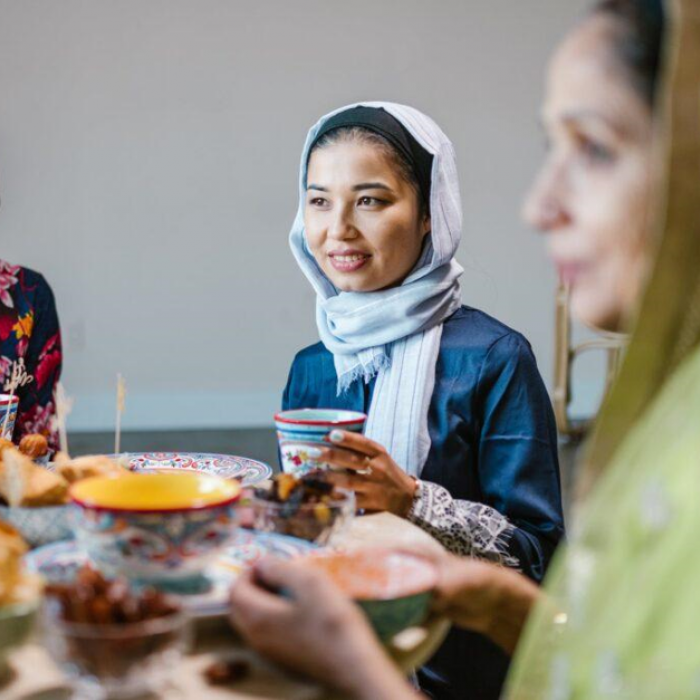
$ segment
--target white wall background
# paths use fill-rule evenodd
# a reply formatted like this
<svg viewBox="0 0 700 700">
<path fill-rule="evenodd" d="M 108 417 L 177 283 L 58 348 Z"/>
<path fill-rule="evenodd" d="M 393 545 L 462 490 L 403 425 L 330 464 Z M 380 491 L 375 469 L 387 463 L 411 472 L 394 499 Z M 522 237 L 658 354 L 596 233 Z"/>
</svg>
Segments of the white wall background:
<svg viewBox="0 0 700 700">
<path fill-rule="evenodd" d="M 55 289 L 65 336 L 65 385 L 76 400 L 72 429 L 98 429 L 112 426 L 114 378 L 121 371 L 129 383 L 126 428 L 222 427 L 270 424 L 294 351 L 315 340 L 312 293 L 293 261 L 285 239 L 296 208 L 297 165 L 306 130 L 324 111 L 360 99 L 385 99 L 409 103 L 432 115 L 455 142 L 461 171 L 465 224 L 460 260 L 465 267 L 464 299 L 524 332 L 531 339 L 547 382 L 551 376 L 554 278 L 540 241 L 519 222 L 519 204 L 542 154 L 537 115 L 547 55 L 587 2 L 581 0 L 356 0 L 351 3 L 327 0 L 0 0 L 0 256 L 42 271 Z"/>
</svg>

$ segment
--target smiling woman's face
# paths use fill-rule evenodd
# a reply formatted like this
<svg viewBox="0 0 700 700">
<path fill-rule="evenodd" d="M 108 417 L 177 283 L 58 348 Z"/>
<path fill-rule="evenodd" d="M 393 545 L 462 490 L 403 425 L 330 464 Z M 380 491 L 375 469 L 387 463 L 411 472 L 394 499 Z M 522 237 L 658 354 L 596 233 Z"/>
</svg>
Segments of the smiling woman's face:
<svg viewBox="0 0 700 700">
<path fill-rule="evenodd" d="M 313 151 L 309 162 L 304 219 L 308 245 L 321 269 L 340 291 L 367 292 L 376 291 L 400 284 L 414 267 L 420 254 L 424 237 L 430 229 L 430 219 L 421 215 L 418 194 L 387 155 L 372 144 L 342 141 Z"/>
<path fill-rule="evenodd" d="M 633 86 L 630 77 L 613 51 L 617 28 L 613 20 L 602 15 L 594 15 L 568 36 L 552 60 L 547 84 L 543 120 L 549 146 L 548 157 L 525 205 L 525 219 L 546 234 L 549 252 L 563 281 L 570 283 L 572 312 L 586 323 L 610 330 L 619 330 L 634 307 L 644 282 L 649 256 L 646 220 L 652 180 L 652 111 Z"/>
</svg>

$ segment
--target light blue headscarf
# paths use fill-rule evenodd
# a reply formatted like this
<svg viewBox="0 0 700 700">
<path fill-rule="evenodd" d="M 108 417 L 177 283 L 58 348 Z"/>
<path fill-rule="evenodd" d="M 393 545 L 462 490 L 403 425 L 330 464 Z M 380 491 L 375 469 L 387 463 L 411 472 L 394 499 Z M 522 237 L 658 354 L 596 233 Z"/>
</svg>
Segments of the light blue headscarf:
<svg viewBox="0 0 700 700">
<path fill-rule="evenodd" d="M 457 310 L 461 303 L 459 279 L 464 269 L 453 259 L 460 241 L 462 217 L 455 153 L 452 144 L 439 127 L 429 117 L 410 107 L 386 102 L 364 102 L 347 106 L 325 115 L 308 133 L 301 159 L 299 209 L 290 233 L 290 245 L 298 263 L 317 293 L 316 319 L 321 341 L 333 355 L 338 379 L 337 388 L 339 395 L 355 381 L 377 378 L 365 432 L 367 436 L 384 446 L 395 461 L 409 474 L 419 477 L 430 447 L 427 414 L 434 387 L 436 364 L 444 320 Z M 410 275 L 399 286 L 375 292 L 345 292 L 337 290 L 317 264 L 308 247 L 304 225 L 308 152 L 324 122 L 335 114 L 360 105 L 384 109 L 401 122 L 420 145 L 433 155 L 430 197 L 431 230 L 420 258 Z"/>
</svg>

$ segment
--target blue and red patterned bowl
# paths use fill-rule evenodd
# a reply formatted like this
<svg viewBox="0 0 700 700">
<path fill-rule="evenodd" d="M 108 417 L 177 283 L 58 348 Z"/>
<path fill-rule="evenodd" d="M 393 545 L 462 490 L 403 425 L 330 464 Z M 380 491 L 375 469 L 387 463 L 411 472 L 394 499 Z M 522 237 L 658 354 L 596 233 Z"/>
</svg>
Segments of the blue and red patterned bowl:
<svg viewBox="0 0 700 700">
<path fill-rule="evenodd" d="M 72 514 L 78 542 L 93 563 L 108 577 L 123 576 L 135 581 L 168 587 L 196 587 L 206 566 L 210 564 L 235 535 L 237 525 L 235 507 L 240 497 L 242 487 L 235 481 L 198 473 L 170 473 L 166 474 L 129 474 L 116 477 L 96 477 L 79 482 L 70 489 Z"/>
<path fill-rule="evenodd" d="M 321 449 L 329 446 L 326 438 L 333 429 L 362 433 L 366 419 L 366 414 L 351 411 L 334 409 L 310 409 L 306 408 L 284 411 L 275 415 L 275 422 L 279 444 L 281 465 L 283 471 L 299 477 L 315 469 L 325 469 L 329 466 L 318 459 L 318 454 Z"/>
<path fill-rule="evenodd" d="M 41 546 L 54 542 L 73 538 L 73 533 L 69 513 L 69 509 L 65 504 L 56 506 L 32 507 L 18 507 L 0 506 L 0 519 L 10 523 L 20 532 L 22 536 L 32 547 Z"/>
<path fill-rule="evenodd" d="M 0 437 L 10 440 L 12 440 L 19 402 L 17 395 L 0 394 Z"/>
</svg>

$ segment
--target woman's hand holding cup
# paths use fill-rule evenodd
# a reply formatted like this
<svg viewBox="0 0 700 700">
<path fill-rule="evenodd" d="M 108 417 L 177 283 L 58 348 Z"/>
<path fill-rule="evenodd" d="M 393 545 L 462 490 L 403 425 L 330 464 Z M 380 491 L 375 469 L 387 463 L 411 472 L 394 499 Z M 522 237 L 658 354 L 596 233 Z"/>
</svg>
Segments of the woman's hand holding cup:
<svg viewBox="0 0 700 700">
<path fill-rule="evenodd" d="M 360 434 L 335 429 L 326 438 L 332 444 L 321 451 L 320 460 L 344 471 L 329 471 L 328 475 L 336 486 L 353 490 L 356 495 L 358 509 L 369 511 L 387 511 L 406 518 L 411 509 L 417 485 L 416 480 L 401 469 L 382 446 Z"/>
</svg>

